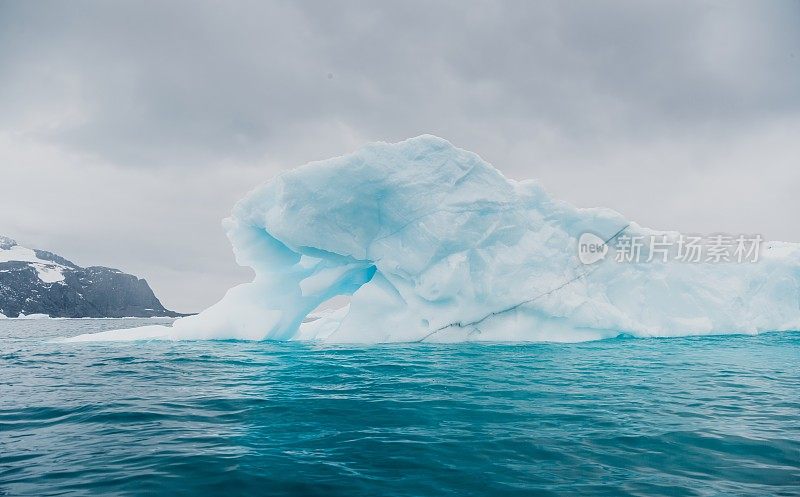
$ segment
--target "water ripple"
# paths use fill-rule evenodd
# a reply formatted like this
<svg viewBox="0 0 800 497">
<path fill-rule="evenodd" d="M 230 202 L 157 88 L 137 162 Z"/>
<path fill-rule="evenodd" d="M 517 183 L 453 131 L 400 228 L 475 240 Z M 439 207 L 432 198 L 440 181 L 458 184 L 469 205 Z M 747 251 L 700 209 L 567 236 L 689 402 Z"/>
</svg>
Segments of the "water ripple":
<svg viewBox="0 0 800 497">
<path fill-rule="evenodd" d="M 800 333 L 769 334 L 753 337 L 692 337 L 661 340 L 620 339 L 578 344 L 425 344 L 357 347 L 245 342 L 150 342 L 119 344 L 61 344 L 48 342 L 49 338 L 127 326 L 132 322 L 80 321 L 0 322 L 0 495 L 380 495 L 416 496 L 421 495 L 800 495 Z"/>
</svg>

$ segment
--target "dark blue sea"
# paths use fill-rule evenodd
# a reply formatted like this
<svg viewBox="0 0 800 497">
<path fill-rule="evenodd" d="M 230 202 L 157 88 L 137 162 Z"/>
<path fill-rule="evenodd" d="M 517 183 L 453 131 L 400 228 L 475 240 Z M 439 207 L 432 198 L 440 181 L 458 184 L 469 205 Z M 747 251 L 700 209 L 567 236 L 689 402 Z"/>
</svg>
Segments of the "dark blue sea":
<svg viewBox="0 0 800 497">
<path fill-rule="evenodd" d="M 304 343 L 212 341 L 67 344 L 50 342 L 51 338 L 154 322 L 150 320 L 0 320 L 0 496 L 86 495 L 121 496 L 155 495 L 411 496 L 597 495 L 612 496 L 800 496 L 800 333 L 658 339 L 618 339 L 576 344 L 433 344 L 334 346 Z"/>
</svg>

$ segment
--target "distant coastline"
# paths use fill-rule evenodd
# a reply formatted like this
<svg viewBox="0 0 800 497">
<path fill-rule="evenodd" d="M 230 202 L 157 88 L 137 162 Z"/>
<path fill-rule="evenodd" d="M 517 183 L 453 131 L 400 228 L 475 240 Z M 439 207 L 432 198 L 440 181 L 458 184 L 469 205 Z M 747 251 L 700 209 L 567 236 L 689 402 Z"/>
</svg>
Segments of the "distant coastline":
<svg viewBox="0 0 800 497">
<path fill-rule="evenodd" d="M 15 317 L 10 317 L 0 314 L 0 320 L 32 321 L 37 320 L 122 320 L 135 319 L 139 320 L 143 319 L 162 320 L 174 320 L 193 315 L 195 314 L 187 314 L 180 316 L 173 317 L 171 316 L 157 316 L 139 317 L 135 316 L 113 317 L 53 317 L 44 314 L 22 315 Z"/>
<path fill-rule="evenodd" d="M 0 236 L 0 319 L 4 319 L 121 318 L 176 318 L 190 315 L 165 308 L 145 280 L 116 269 L 100 266 L 80 267 L 67 259 L 51 252 L 25 247 L 8 237 Z"/>
</svg>

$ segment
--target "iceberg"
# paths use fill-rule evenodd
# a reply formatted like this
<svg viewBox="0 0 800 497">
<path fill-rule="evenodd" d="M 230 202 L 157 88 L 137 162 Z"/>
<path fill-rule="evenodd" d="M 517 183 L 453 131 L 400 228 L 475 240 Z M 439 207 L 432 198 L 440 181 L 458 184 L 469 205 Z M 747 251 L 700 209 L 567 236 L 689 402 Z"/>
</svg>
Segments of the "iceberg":
<svg viewBox="0 0 800 497">
<path fill-rule="evenodd" d="M 251 267 L 255 273 L 254 281 L 231 288 L 221 301 L 197 315 L 179 319 L 171 326 L 149 326 L 74 337 L 73 341 L 165 339 L 314 340 L 348 343 L 427 341 L 583 341 L 619 336 L 667 336 L 800 330 L 800 245 L 777 242 L 766 243 L 757 262 L 690 263 L 656 258 L 648 262 L 624 263 L 605 255 L 609 247 L 622 237 L 658 236 L 674 242 L 680 233 L 649 230 L 606 208 L 577 208 L 550 196 L 536 180 L 511 181 L 477 155 L 455 147 L 443 139 L 425 134 L 399 143 L 372 143 L 352 154 L 309 164 L 286 172 L 260 186 L 237 203 L 230 218 L 222 221 L 238 264 Z M 597 240 L 600 254 L 584 264 L 579 257 L 579 242 L 588 232 Z M 348 305 L 312 315 L 325 302 L 343 295 L 349 297 Z"/>
</svg>

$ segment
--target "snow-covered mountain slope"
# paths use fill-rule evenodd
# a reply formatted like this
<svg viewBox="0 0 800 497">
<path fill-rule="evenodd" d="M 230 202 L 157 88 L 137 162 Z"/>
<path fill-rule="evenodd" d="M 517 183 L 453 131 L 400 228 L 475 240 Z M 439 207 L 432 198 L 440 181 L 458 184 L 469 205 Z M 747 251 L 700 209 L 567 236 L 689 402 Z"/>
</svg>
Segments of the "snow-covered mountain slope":
<svg viewBox="0 0 800 497">
<path fill-rule="evenodd" d="M 553 198 L 536 181 L 512 181 L 472 152 L 464 151 L 437 137 L 423 136 L 394 144 L 376 143 L 349 155 L 307 165 L 284 173 L 259 187 L 238 202 L 226 226 L 238 262 L 255 269 L 255 281 L 230 289 L 223 300 L 196 316 L 178 320 L 172 328 L 150 327 L 107 332 L 77 340 L 160 338 L 308 339 L 347 342 L 504 340 L 578 341 L 627 334 L 639 336 L 672 336 L 694 334 L 747 333 L 800 328 L 800 245 L 774 242 L 766 244 L 757 261 L 662 260 L 655 247 L 641 247 L 641 261 L 618 260 L 605 254 L 610 243 L 646 237 L 678 245 L 681 234 L 648 230 L 608 209 L 579 209 Z M 351 295 L 350 305 L 312 321 L 305 318 L 323 302 L 340 295 Z M 598 249 L 589 265 L 579 258 L 579 246 L 589 233 L 587 247 Z"/>
<path fill-rule="evenodd" d="M 0 236 L 0 315 L 7 317 L 38 315 L 47 315 L 51 317 L 124 317 L 179 316 L 180 314 L 165 309 L 153 293 L 146 281 L 117 270 L 98 266 L 82 268 L 59 256 L 48 252 L 20 246 L 12 239 Z"/>
</svg>

